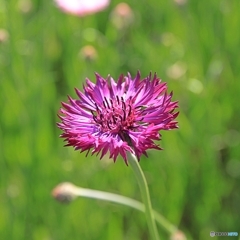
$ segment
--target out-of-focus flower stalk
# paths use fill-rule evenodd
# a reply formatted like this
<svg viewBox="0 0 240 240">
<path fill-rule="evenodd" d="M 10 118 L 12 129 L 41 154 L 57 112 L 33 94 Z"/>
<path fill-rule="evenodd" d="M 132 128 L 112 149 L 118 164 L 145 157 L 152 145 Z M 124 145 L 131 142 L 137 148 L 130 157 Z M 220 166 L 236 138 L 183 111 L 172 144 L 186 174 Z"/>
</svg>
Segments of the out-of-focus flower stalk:
<svg viewBox="0 0 240 240">
<path fill-rule="evenodd" d="M 112 202 L 120 204 L 131 207 L 142 212 L 145 212 L 145 205 L 140 202 L 131 198 L 116 194 L 102 191 L 78 187 L 68 182 L 64 182 L 55 187 L 52 192 L 53 197 L 57 200 L 61 202 L 67 203 L 72 201 L 73 200 L 78 197 L 83 197 L 101 200 Z M 153 211 L 153 216 L 158 224 L 163 228 L 170 234 L 174 234 L 178 231 L 177 227 L 172 224 L 160 214 L 154 210 Z"/>
</svg>

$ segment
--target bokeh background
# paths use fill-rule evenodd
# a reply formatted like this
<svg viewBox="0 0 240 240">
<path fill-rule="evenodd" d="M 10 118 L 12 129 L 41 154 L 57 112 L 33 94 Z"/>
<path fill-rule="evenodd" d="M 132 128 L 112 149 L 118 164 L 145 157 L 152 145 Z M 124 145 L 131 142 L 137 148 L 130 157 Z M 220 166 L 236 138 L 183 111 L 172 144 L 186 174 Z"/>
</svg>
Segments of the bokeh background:
<svg viewBox="0 0 240 240">
<path fill-rule="evenodd" d="M 113 0 L 108 8 L 101 12 L 80 18 L 61 12 L 52 1 L 42 0 L 0 0 L 0 180 L 0 240 L 63 240 L 70 239 L 97 240 L 150 239 L 144 215 L 126 207 L 99 201 L 86 199 L 79 199 L 66 206 L 55 201 L 51 196 L 51 191 L 59 182 L 70 181 L 79 186 L 118 193 L 140 200 L 140 193 L 131 169 L 120 157 L 115 164 L 106 158 L 100 161 L 96 156 L 86 156 L 69 148 L 65 148 L 56 125 L 60 102 L 67 100 L 67 95 L 75 96 L 74 87 L 81 89 L 86 76 L 95 82 L 94 71 L 105 77 L 109 74 L 115 78 L 130 71 L 133 77 L 139 69 L 143 77 L 156 71 L 174 93 L 173 100 L 178 100 L 180 105 L 179 130 L 164 132 L 161 143 L 164 151 L 149 151 L 149 158 L 143 157 L 140 162 L 148 180 L 154 208 L 184 232 L 188 239 L 210 240 L 210 231 L 240 231 L 240 135 L 239 131 L 240 103 L 240 60 L 239 56 L 240 38 L 240 1 L 236 0 L 176 0 L 164 1 L 152 0 L 144 1 L 130 0 L 126 2 L 130 7 L 124 10 L 116 8 L 120 1 Z M 163 239 L 169 239 L 169 235 L 159 226 L 159 232 Z"/>
</svg>

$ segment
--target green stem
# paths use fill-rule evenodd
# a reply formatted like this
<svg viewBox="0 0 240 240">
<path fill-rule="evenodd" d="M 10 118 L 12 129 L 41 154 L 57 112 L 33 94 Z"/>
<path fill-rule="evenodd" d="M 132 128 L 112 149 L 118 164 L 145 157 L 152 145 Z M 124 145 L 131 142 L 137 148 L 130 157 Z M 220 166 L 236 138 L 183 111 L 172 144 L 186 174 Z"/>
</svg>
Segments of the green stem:
<svg viewBox="0 0 240 240">
<path fill-rule="evenodd" d="M 139 164 L 137 159 L 136 159 L 135 155 L 131 154 L 128 154 L 128 162 L 132 168 L 137 179 L 140 189 L 144 205 L 145 205 L 145 212 L 148 225 L 151 235 L 151 239 L 155 240 L 159 240 L 158 232 L 157 229 L 153 213 L 150 197 L 149 191 L 146 179 L 142 170 Z"/>
<path fill-rule="evenodd" d="M 116 194 L 102 191 L 84 188 L 82 188 L 74 186 L 74 191 L 71 192 L 74 196 L 83 197 L 101 200 L 108 201 L 120 204 L 131 207 L 142 212 L 145 212 L 145 207 L 142 203 L 131 198 Z M 153 214 L 155 219 L 161 227 L 163 227 L 168 233 L 172 234 L 178 230 L 177 227 L 172 224 L 160 214 L 154 210 L 153 209 Z"/>
</svg>

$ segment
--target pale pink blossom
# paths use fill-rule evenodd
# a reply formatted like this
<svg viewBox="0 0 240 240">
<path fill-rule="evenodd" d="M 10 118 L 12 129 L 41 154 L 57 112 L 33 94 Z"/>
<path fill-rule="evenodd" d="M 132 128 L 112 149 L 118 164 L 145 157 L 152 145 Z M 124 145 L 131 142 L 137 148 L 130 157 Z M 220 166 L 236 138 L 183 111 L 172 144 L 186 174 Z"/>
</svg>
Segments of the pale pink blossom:
<svg viewBox="0 0 240 240">
<path fill-rule="evenodd" d="M 100 11 L 106 8 L 109 4 L 110 0 L 54 0 L 59 8 L 61 9 L 65 12 L 80 16 L 84 16 L 90 14 Z"/>
</svg>

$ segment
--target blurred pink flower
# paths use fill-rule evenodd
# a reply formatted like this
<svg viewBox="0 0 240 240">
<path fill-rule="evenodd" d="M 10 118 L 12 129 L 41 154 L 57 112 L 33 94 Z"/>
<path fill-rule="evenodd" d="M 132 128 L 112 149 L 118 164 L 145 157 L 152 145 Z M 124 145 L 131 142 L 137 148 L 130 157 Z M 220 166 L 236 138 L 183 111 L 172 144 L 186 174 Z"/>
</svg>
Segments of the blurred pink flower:
<svg viewBox="0 0 240 240">
<path fill-rule="evenodd" d="M 139 71 L 134 79 L 130 74 L 126 76 L 121 75 L 117 81 L 109 76 L 106 80 L 96 73 L 96 84 L 87 79 L 84 88 L 84 92 L 75 89 L 79 99 L 73 99 L 69 97 L 69 103 L 62 103 L 63 108 L 60 111 L 62 115 L 60 116 L 61 122 L 57 126 L 65 132 L 60 136 L 67 141 L 66 146 L 72 146 L 77 150 L 89 152 L 92 148 L 92 154 L 97 153 L 101 153 L 101 159 L 109 150 L 110 156 L 115 162 L 118 155 L 121 155 L 127 164 L 127 152 L 134 153 L 139 161 L 142 154 L 147 155 L 146 150 L 151 149 L 162 149 L 153 142 L 162 138 L 158 131 L 177 128 L 177 123 L 175 120 L 179 113 L 175 111 L 178 106 L 177 102 L 172 102 L 172 93 L 167 94 L 167 85 L 158 78 L 155 73 L 152 79 L 151 74 L 145 78 L 141 80 Z"/>
<path fill-rule="evenodd" d="M 106 8 L 109 4 L 110 0 L 54 0 L 60 9 L 61 9 L 65 12 L 80 16 L 84 16 L 90 14 L 100 11 Z"/>
</svg>

